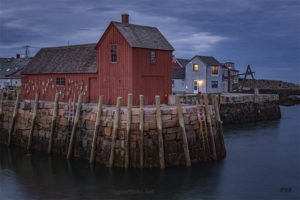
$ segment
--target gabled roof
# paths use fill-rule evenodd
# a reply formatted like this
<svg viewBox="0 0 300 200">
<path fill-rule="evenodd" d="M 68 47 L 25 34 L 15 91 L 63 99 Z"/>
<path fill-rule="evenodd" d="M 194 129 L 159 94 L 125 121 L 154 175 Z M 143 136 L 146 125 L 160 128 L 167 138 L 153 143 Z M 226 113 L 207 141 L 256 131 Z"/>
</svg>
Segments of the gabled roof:
<svg viewBox="0 0 300 200">
<path fill-rule="evenodd" d="M 60 73 L 97 73 L 96 56 L 96 52 L 95 48 L 96 44 L 83 44 L 81 45 L 77 45 L 56 47 L 42 48 L 36 55 L 21 74 L 39 74 Z"/>
<path fill-rule="evenodd" d="M 31 58 L 0 58 L 0 78 L 7 78 L 9 75 L 21 70 L 30 62 Z"/>
<path fill-rule="evenodd" d="M 202 61 L 202 62 L 208 66 L 215 65 L 221 65 L 214 57 L 210 56 L 201 56 L 195 55 L 193 59 L 197 57 L 198 59 Z"/>
<path fill-rule="evenodd" d="M 183 59 L 177 58 L 177 60 L 182 67 L 184 67 L 191 61 L 188 59 Z"/>
<path fill-rule="evenodd" d="M 130 45 L 131 47 L 144 48 L 152 49 L 167 50 L 175 50 L 172 46 L 156 27 L 153 27 L 138 25 L 126 23 L 114 22 L 115 21 L 111 22 L 120 32 Z"/>
<path fill-rule="evenodd" d="M 185 79 L 185 67 L 172 67 L 172 79 Z"/>
</svg>

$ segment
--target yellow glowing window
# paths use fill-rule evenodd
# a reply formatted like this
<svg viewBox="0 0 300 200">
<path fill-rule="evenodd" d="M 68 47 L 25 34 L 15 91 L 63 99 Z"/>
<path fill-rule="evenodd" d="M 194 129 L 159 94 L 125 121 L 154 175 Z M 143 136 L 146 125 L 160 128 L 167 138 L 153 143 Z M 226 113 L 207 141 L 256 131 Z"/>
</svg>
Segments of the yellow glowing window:
<svg viewBox="0 0 300 200">
<path fill-rule="evenodd" d="M 194 64 L 193 67 L 193 71 L 198 71 L 199 69 L 198 64 Z"/>
<path fill-rule="evenodd" d="M 212 69 L 212 74 L 214 75 L 218 75 L 218 66 L 212 66 L 211 71 Z"/>
</svg>

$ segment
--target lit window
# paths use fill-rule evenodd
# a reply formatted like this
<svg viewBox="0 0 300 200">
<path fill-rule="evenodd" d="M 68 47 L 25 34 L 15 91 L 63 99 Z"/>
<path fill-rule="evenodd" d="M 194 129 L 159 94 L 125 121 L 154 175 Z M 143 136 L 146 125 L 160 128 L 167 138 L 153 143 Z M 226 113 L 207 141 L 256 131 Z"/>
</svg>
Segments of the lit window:
<svg viewBox="0 0 300 200">
<path fill-rule="evenodd" d="M 218 75 L 218 66 L 212 66 L 211 69 L 212 71 L 212 75 Z"/>
<path fill-rule="evenodd" d="M 212 88 L 218 88 L 218 81 L 212 81 L 211 84 L 212 84 Z"/>
<path fill-rule="evenodd" d="M 155 64 L 155 51 L 150 51 L 150 62 L 151 64 Z"/>
<path fill-rule="evenodd" d="M 198 71 L 199 69 L 198 64 L 194 64 L 193 67 L 193 71 Z"/>
<path fill-rule="evenodd" d="M 65 78 L 56 78 L 56 85 L 59 86 L 65 86 Z"/>
<path fill-rule="evenodd" d="M 111 48 L 111 62 L 113 63 L 117 62 L 117 45 L 112 45 Z"/>
</svg>

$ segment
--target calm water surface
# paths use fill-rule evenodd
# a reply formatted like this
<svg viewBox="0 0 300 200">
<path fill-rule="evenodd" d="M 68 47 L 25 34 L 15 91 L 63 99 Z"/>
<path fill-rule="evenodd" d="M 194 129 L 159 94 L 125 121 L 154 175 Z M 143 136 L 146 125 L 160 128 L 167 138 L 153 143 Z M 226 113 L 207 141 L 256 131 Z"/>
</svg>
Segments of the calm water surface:
<svg viewBox="0 0 300 200">
<path fill-rule="evenodd" d="M 49 157 L 43 153 L 34 153 L 30 156 L 25 154 L 23 150 L 16 148 L 8 149 L 4 146 L 0 146 L 0 199 L 133 199 L 216 199 L 300 199 L 300 157 L 299 153 L 300 137 L 300 105 L 291 107 L 281 107 L 282 115 L 282 120 L 249 124 L 225 126 L 224 133 L 227 152 L 227 156 L 224 160 L 208 164 L 197 164 L 188 169 L 184 167 L 176 168 L 169 168 L 163 171 L 156 169 L 128 169 L 110 169 L 100 166 L 90 167 L 87 161 L 74 161 L 69 163 L 62 157 L 55 156 Z"/>
</svg>

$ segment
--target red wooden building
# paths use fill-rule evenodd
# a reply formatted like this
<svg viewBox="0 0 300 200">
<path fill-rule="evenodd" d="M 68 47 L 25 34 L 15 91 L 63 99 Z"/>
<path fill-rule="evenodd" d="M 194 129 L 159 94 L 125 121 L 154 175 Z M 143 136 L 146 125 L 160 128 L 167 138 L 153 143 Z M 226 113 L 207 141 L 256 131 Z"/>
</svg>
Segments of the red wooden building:
<svg viewBox="0 0 300 200">
<path fill-rule="evenodd" d="M 56 92 L 60 93 L 60 101 L 67 101 L 76 97 L 82 92 L 84 102 L 98 102 L 98 95 L 104 95 L 104 104 L 115 104 L 118 96 L 121 96 L 123 105 L 127 104 L 127 94 L 133 93 L 133 104 L 139 104 L 139 94 L 144 94 L 145 104 L 153 104 L 155 101 L 155 95 L 161 95 L 161 103 L 167 103 L 168 95 L 172 94 L 172 54 L 173 48 L 156 27 L 152 27 L 129 24 L 129 15 L 125 14 L 122 17 L 122 23 L 118 22 L 111 22 L 97 44 L 90 44 L 45 48 L 41 49 L 29 64 L 23 73 L 22 82 L 22 95 L 24 99 L 34 99 L 35 93 L 39 91 L 41 100 L 53 100 Z"/>
</svg>

